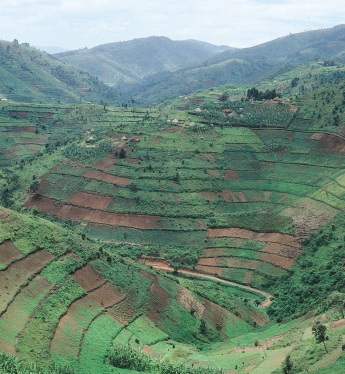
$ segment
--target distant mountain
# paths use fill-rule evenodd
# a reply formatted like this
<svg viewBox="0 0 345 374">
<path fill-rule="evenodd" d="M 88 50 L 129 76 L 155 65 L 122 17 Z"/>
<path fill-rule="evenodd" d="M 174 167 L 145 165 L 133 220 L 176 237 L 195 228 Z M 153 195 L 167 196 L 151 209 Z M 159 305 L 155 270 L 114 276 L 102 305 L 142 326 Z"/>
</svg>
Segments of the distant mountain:
<svg viewBox="0 0 345 374">
<path fill-rule="evenodd" d="M 121 90 L 126 90 L 128 85 L 139 84 L 143 84 L 148 77 L 160 77 L 166 74 L 187 66 L 198 63 L 217 54 L 231 49 L 230 47 L 224 46 L 217 46 L 209 43 L 192 40 L 174 41 L 166 37 L 160 37 L 152 36 L 152 37 L 136 39 L 128 41 L 106 44 L 89 49 L 84 49 L 56 54 L 54 56 L 60 60 L 76 68 L 90 73 L 109 85 Z"/>
<path fill-rule="evenodd" d="M 192 67 L 183 68 L 178 71 L 167 74 L 163 77 L 158 77 L 154 80 L 147 80 L 146 84 L 137 85 L 128 89 L 127 95 L 134 98 L 139 102 L 151 102 L 190 93 L 197 90 L 229 83 L 242 84 L 254 84 L 262 79 L 272 77 L 279 73 L 289 70 L 292 66 L 314 60 L 334 60 L 340 62 L 345 62 L 345 25 L 340 25 L 329 29 L 324 29 L 288 35 L 254 47 L 235 50 L 228 50 L 211 57 L 200 63 L 196 64 Z"/>
<path fill-rule="evenodd" d="M 119 96 L 113 89 L 101 82 L 96 78 L 89 75 L 63 63 L 46 53 L 31 47 L 26 43 L 21 44 L 4 41 L 0 41 L 0 97 L 5 97 L 12 100 L 25 102 L 64 103 L 75 103 L 88 101 L 97 102 L 101 100 L 106 101 L 110 104 L 115 104 L 119 102 Z"/>
<path fill-rule="evenodd" d="M 35 46 L 35 48 L 40 49 L 42 51 L 44 51 L 50 54 L 60 53 L 62 52 L 66 52 L 69 50 L 58 46 Z"/>
</svg>

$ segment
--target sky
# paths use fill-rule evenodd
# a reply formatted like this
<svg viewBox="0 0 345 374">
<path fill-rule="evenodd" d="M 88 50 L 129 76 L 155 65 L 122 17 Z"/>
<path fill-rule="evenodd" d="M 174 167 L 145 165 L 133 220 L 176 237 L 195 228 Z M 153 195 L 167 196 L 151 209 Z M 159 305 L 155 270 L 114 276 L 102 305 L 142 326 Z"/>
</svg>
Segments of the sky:
<svg viewBox="0 0 345 374">
<path fill-rule="evenodd" d="M 331 27 L 345 22 L 345 13 L 344 0 L 184 0 L 14 0 L 1 0 L 0 23 L 0 39 L 12 41 L 14 39 L 37 46 L 59 46 L 70 50 L 94 46 L 107 43 L 116 42 L 151 36 L 165 36 L 175 40 L 193 39 L 205 41 L 219 45 L 226 45 L 240 48 L 253 46 L 292 33 Z"/>
</svg>

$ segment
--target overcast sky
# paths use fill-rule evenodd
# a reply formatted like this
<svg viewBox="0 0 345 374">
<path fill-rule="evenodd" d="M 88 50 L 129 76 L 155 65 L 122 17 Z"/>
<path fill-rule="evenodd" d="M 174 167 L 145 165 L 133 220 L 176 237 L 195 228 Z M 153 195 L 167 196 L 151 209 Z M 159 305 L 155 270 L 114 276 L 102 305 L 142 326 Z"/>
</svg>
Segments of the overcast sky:
<svg viewBox="0 0 345 374">
<path fill-rule="evenodd" d="M 195 39 L 210 42 L 218 45 L 223 44 L 236 47 L 250 47 L 288 34 L 307 30 L 332 27 L 345 22 L 345 11 L 344 0 L 193 0 L 47 0 L 1 0 L 0 21 L 0 39 L 11 41 L 15 38 L 22 42 L 28 42 L 33 45 L 46 46 L 59 46 L 68 49 L 88 48 L 101 44 L 155 35 L 168 37 L 174 40 Z"/>
</svg>

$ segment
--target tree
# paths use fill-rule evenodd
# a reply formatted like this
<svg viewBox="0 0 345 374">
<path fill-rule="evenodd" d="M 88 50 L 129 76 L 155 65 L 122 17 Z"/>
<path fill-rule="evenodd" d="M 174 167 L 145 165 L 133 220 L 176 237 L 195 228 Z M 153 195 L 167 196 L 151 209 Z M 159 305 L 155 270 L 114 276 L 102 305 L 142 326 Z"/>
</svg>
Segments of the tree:
<svg viewBox="0 0 345 374">
<path fill-rule="evenodd" d="M 228 100 L 229 98 L 229 94 L 226 92 L 223 93 L 223 94 L 219 96 L 218 100 L 224 102 Z"/>
<path fill-rule="evenodd" d="M 38 180 L 34 180 L 30 185 L 30 190 L 35 193 L 37 192 L 40 185 L 40 181 Z"/>
<path fill-rule="evenodd" d="M 285 360 L 283 366 L 283 372 L 284 374 L 288 374 L 291 373 L 293 365 L 293 364 L 290 359 L 290 355 L 288 355 Z"/>
<path fill-rule="evenodd" d="M 325 344 L 325 341 L 328 340 L 328 336 L 326 334 L 327 327 L 319 322 L 315 323 L 312 328 L 312 333 L 314 334 L 316 341 L 317 344 L 322 343 L 323 343 L 325 349 L 328 354 L 328 351 Z"/>
<path fill-rule="evenodd" d="M 329 298 L 329 305 L 337 308 L 343 319 L 344 317 L 345 319 L 345 313 L 344 315 L 345 307 L 345 294 L 337 291 L 336 291 L 332 293 Z"/>
<path fill-rule="evenodd" d="M 201 319 L 200 322 L 199 330 L 201 334 L 206 335 L 207 331 L 206 323 L 204 319 Z"/>
<path fill-rule="evenodd" d="M 105 111 L 106 111 L 106 107 L 109 106 L 107 102 L 103 102 L 103 105 L 102 103 L 104 110 Z"/>
<path fill-rule="evenodd" d="M 126 158 L 126 152 L 124 148 L 121 148 L 119 154 L 119 158 L 123 158 L 122 159 Z"/>
</svg>

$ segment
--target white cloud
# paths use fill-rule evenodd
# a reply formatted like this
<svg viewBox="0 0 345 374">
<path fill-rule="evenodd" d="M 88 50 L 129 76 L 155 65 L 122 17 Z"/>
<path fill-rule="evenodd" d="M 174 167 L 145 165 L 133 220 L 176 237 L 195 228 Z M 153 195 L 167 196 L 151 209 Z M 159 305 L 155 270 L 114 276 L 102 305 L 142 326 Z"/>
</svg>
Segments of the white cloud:
<svg viewBox="0 0 345 374">
<path fill-rule="evenodd" d="M 226 44 L 239 47 L 252 46 L 278 37 L 308 29 L 316 29 L 322 27 L 331 27 L 343 22 L 345 14 L 342 0 L 331 0 L 327 2 L 319 0 L 203 0 L 141 0 L 20 0 L 2 0 L 0 19 L 0 35 L 2 39 L 11 40 L 15 38 L 38 45 L 58 45 L 71 49 L 83 47 L 153 35 L 164 35 L 174 39 L 185 39 L 190 38 L 208 41 L 217 44 Z"/>
</svg>

